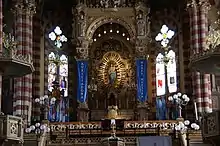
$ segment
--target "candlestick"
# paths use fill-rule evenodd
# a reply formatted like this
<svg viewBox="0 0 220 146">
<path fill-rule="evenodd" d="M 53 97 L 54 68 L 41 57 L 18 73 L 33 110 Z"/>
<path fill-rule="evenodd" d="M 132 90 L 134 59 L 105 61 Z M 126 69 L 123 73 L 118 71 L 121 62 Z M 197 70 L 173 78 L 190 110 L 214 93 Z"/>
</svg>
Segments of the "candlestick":
<svg viewBox="0 0 220 146">
<path fill-rule="evenodd" d="M 197 104 L 195 100 L 194 103 L 194 109 L 197 122 L 198 121 L 198 117 Z"/>
</svg>

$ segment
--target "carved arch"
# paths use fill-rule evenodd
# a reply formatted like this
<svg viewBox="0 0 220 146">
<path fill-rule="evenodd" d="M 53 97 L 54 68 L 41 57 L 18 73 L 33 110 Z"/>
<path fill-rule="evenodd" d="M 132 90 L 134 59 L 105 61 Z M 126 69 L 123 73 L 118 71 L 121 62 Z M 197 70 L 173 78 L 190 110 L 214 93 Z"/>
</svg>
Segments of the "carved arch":
<svg viewBox="0 0 220 146">
<path fill-rule="evenodd" d="M 129 24 L 129 23 L 124 20 L 123 19 L 119 17 L 115 18 L 109 17 L 101 17 L 97 19 L 92 22 L 88 28 L 86 32 L 86 38 L 88 38 L 89 42 L 92 42 L 92 38 L 96 30 L 101 26 L 107 23 L 113 22 L 111 23 L 117 23 L 125 27 L 129 33 L 129 34 L 132 42 L 135 38 L 136 31 L 134 26 Z"/>
<path fill-rule="evenodd" d="M 131 54 L 134 53 L 135 53 L 135 49 L 133 45 L 132 47 L 132 44 L 123 37 L 119 35 L 115 34 L 112 34 L 113 39 L 121 42 L 126 46 Z M 102 43 L 107 40 L 109 40 L 109 36 L 105 35 L 107 36 L 102 37 L 99 41 L 93 42 L 93 46 L 90 51 L 94 51 L 96 49 L 95 46 L 97 46 L 97 45 Z"/>
</svg>

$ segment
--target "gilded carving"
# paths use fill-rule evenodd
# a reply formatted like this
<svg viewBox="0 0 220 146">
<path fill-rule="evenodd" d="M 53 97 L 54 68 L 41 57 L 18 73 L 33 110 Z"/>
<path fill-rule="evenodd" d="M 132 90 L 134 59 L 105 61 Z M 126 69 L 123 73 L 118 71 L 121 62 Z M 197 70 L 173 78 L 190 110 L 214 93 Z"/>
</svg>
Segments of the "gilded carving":
<svg viewBox="0 0 220 146">
<path fill-rule="evenodd" d="M 100 69 L 99 76 L 104 83 L 105 84 L 110 86 L 119 87 L 119 85 L 126 81 L 126 74 L 128 67 L 126 60 L 123 60 L 119 54 L 117 52 L 111 51 L 112 52 L 107 52 L 103 57 L 102 62 L 100 66 Z"/>
<path fill-rule="evenodd" d="M 98 88 L 98 92 L 94 98 L 96 98 L 98 103 L 96 103 L 97 105 L 93 105 L 94 108 L 103 109 L 107 109 L 109 104 L 113 102 L 108 99 L 110 93 L 114 92 L 115 97 L 117 97 L 117 105 L 119 109 L 126 109 L 134 106 L 129 106 L 132 101 L 135 94 L 133 94 L 134 90 L 129 90 L 129 86 L 131 89 L 131 83 L 135 82 L 135 77 L 134 62 L 132 54 L 132 49 L 128 49 L 125 44 L 117 40 L 102 40 L 96 43 L 93 43 L 93 47 L 89 53 L 90 59 L 89 73 L 90 77 L 88 78 L 95 78 Z"/>
</svg>

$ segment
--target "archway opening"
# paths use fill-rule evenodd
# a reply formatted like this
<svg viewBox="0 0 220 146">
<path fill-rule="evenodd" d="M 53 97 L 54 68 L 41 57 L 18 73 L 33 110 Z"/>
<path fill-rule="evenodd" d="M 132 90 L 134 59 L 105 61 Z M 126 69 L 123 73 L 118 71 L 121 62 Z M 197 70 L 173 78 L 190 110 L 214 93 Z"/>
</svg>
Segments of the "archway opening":
<svg viewBox="0 0 220 146">
<path fill-rule="evenodd" d="M 108 109 L 109 104 L 115 105 L 121 110 L 132 109 L 135 102 L 135 98 L 136 90 L 131 88 L 131 84 L 135 82 L 135 67 L 134 60 L 135 58 L 134 53 L 134 49 L 131 41 L 131 37 L 127 29 L 123 25 L 116 23 L 110 22 L 104 24 L 97 28 L 92 37 L 93 42 L 89 51 L 90 60 L 89 67 L 89 85 L 91 79 L 94 79 L 96 84 L 98 88 L 94 93 L 89 93 L 89 107 L 91 111 L 91 120 L 97 120 L 101 119 L 106 115 L 102 112 Z M 109 98 L 109 93 L 111 93 L 114 92 L 114 95 Z M 96 115 L 99 113 L 103 113 L 103 115 Z M 117 98 L 117 103 L 114 97 L 116 96 Z M 131 113 L 126 115 L 133 115 Z M 130 117 L 127 118 L 130 119 Z"/>
</svg>

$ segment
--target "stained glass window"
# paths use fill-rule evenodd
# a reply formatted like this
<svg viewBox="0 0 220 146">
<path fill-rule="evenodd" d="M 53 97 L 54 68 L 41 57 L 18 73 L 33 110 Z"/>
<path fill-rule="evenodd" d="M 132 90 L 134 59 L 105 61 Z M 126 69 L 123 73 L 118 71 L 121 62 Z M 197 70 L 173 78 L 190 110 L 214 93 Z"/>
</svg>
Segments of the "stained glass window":
<svg viewBox="0 0 220 146">
<path fill-rule="evenodd" d="M 157 96 L 160 96 L 165 94 L 166 93 L 166 89 L 165 86 L 166 88 L 165 77 L 165 66 L 164 62 L 160 61 L 160 60 L 164 58 L 164 55 L 160 54 L 162 53 L 159 53 L 156 59 L 156 80 L 157 92 Z"/>
<path fill-rule="evenodd" d="M 158 55 L 156 59 L 156 76 L 157 96 L 165 95 L 167 93 L 165 92 L 173 93 L 177 91 L 177 80 L 176 67 L 175 52 L 172 50 L 171 49 L 167 55 L 167 56 L 169 59 L 169 61 L 167 63 L 163 61 L 165 56 L 160 53 Z M 166 91 L 166 86 L 168 87 L 168 91 Z"/>
<path fill-rule="evenodd" d="M 155 36 L 155 40 L 160 42 L 161 45 L 164 50 L 160 53 L 158 55 L 156 58 L 156 82 L 157 96 L 161 96 L 167 94 L 167 92 L 172 93 L 177 91 L 177 85 L 176 66 L 176 58 L 175 53 L 173 50 L 169 50 L 168 52 L 169 46 L 170 41 L 174 35 L 175 34 L 174 31 L 170 30 L 169 29 L 166 25 L 163 25 L 160 31 L 156 37 Z M 169 89 L 168 90 L 168 91 L 165 90 Z"/>
<path fill-rule="evenodd" d="M 174 31 L 170 30 L 169 29 L 166 25 L 163 25 L 161 28 L 160 32 L 158 34 L 155 38 L 156 41 L 160 41 L 161 44 L 164 48 L 167 47 L 170 41 L 174 35 L 175 34 Z"/>
<path fill-rule="evenodd" d="M 156 116 L 158 120 L 162 120 L 166 119 L 167 108 L 166 105 L 166 95 L 170 93 L 173 93 L 177 91 L 177 83 L 176 64 L 176 55 L 174 51 L 169 48 L 171 48 L 169 45 L 170 41 L 174 35 L 174 31 L 170 30 L 165 24 L 161 28 L 160 32 L 158 34 L 155 38 L 156 41 L 160 42 L 161 48 L 162 46 L 162 51 L 157 55 L 156 60 L 156 92 L 157 96 L 156 101 L 156 105 L 157 109 Z M 177 112 L 172 112 L 175 113 Z"/>
<path fill-rule="evenodd" d="M 68 57 L 64 54 L 62 53 L 61 49 L 63 45 L 62 43 L 67 42 L 67 38 L 62 34 L 62 30 L 57 26 L 53 31 L 49 33 L 49 37 L 50 41 L 52 41 L 55 47 L 53 51 L 49 53 L 48 58 L 48 86 L 49 96 L 51 99 L 54 98 L 56 99 L 55 104 L 50 103 L 49 106 L 48 120 L 52 122 L 68 122 L 69 120 L 69 115 L 68 110 L 69 106 L 68 89 Z"/>
<path fill-rule="evenodd" d="M 169 59 L 170 58 L 168 63 L 167 66 L 167 82 L 169 93 L 172 93 L 177 92 L 177 82 L 176 67 L 176 61 L 175 52 L 172 50 L 171 49 L 167 55 Z"/>
<path fill-rule="evenodd" d="M 51 104 L 50 106 L 48 118 L 51 122 L 67 122 L 69 118 L 68 117 L 68 105 L 69 107 L 68 98 L 68 60 L 66 55 L 60 55 L 57 53 L 51 52 L 48 56 L 49 63 L 48 64 L 48 89 L 50 93 L 51 98 L 55 95 L 56 95 L 56 103 L 58 104 Z M 57 81 L 58 85 L 57 91 L 55 91 L 54 85 Z M 56 93 L 54 94 L 54 92 L 58 92 Z"/>
<path fill-rule="evenodd" d="M 66 42 L 67 42 L 67 40 L 66 36 L 62 34 L 62 31 L 60 27 L 58 26 L 57 25 L 53 31 L 49 33 L 49 36 L 50 40 L 54 42 L 54 45 L 58 48 L 60 48 L 64 45 L 61 43 Z"/>
</svg>

